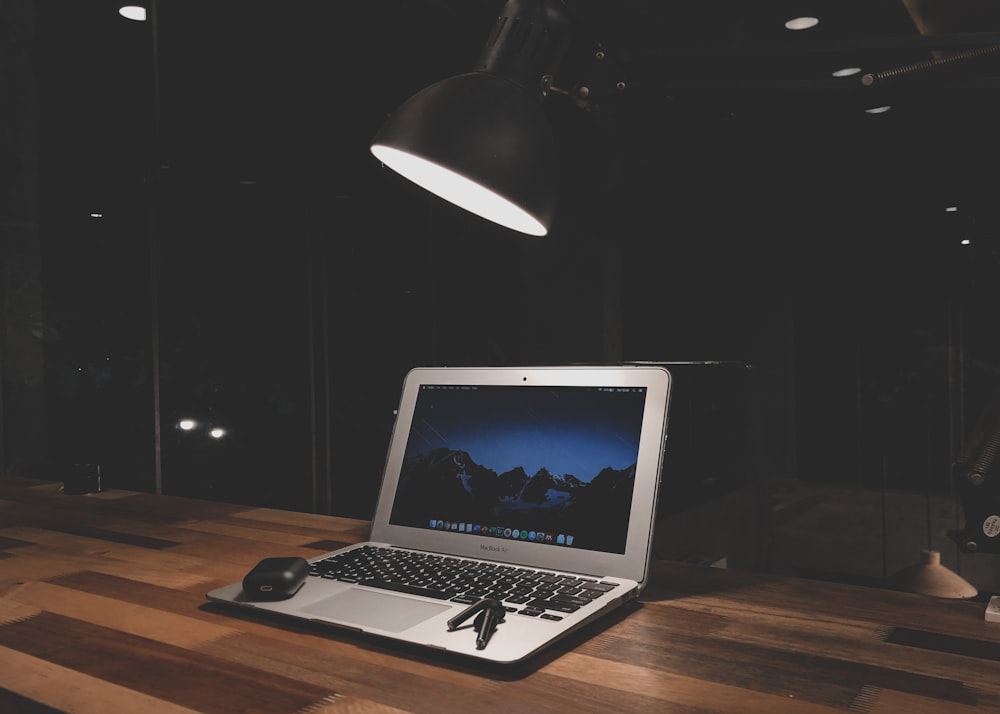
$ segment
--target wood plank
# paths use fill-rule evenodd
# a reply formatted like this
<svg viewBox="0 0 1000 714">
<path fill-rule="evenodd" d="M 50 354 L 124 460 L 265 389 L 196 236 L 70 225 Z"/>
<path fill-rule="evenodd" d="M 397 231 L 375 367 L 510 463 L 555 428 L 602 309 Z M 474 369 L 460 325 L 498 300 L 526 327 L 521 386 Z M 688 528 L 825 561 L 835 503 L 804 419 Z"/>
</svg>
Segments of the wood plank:
<svg viewBox="0 0 1000 714">
<path fill-rule="evenodd" d="M 140 565 L 144 562 L 150 562 L 150 552 L 147 548 L 131 544 L 92 538 L 86 536 L 69 534 L 63 531 L 54 531 L 43 528 L 23 527 L 3 528 L 6 535 L 48 547 L 50 553 L 61 554 L 64 559 L 81 556 L 88 557 L 92 556 Z M 185 555 L 169 550 L 157 552 L 156 561 L 160 567 L 179 570 L 196 570 L 205 568 L 206 560 L 202 557 Z"/>
<path fill-rule="evenodd" d="M 144 534 L 139 534 L 123 529 L 114 530 L 103 527 L 98 527 L 82 524 L 50 520 L 40 522 L 36 521 L 36 527 L 40 527 L 53 532 L 117 543 L 155 550 L 163 550 L 175 547 L 180 543 L 176 541 L 168 540 Z"/>
<path fill-rule="evenodd" d="M 87 502 L 87 508 L 73 508 L 71 503 L 61 502 L 57 504 L 44 501 L 20 505 L 16 508 L 0 509 L 3 517 L 0 521 L 4 527 L 29 526 L 57 531 L 75 529 L 86 531 L 92 530 L 95 537 L 126 542 L 132 537 L 139 544 L 148 539 L 150 547 L 159 548 L 173 546 L 172 540 L 185 535 L 186 531 L 177 529 L 175 520 L 161 517 L 155 521 L 147 520 L 142 517 L 123 514 L 114 509 L 115 503 L 99 503 Z M 161 545 L 157 540 L 167 541 Z"/>
<path fill-rule="evenodd" d="M 6 593 L 0 592 L 0 626 L 14 622 L 24 620 L 37 615 L 42 611 L 34 605 L 22 603 L 11 597 Z"/>
<path fill-rule="evenodd" d="M 108 714 L 112 712 L 140 712 L 144 714 L 200 714 L 193 709 L 138 692 L 127 686 L 118 685 L 17 651 L 0 645 L 0 687 L 57 711 L 73 712 L 77 714 Z M 24 709 L 15 711 L 35 712 L 40 710 Z"/>
<path fill-rule="evenodd" d="M 32 580 L 44 580 L 51 577 L 76 571 L 82 567 L 80 563 L 63 555 L 56 558 L 49 558 L 39 554 L 36 547 L 20 551 L 16 557 L 0 559 L 0 592 L 8 587 Z"/>
<path fill-rule="evenodd" d="M 201 653 L 55 614 L 44 612 L 35 617 L 0 627 L 0 646 L 123 687 L 127 687 L 150 698 L 168 701 L 204 714 L 230 714 L 234 711 L 259 711 L 277 714 L 293 714 L 324 700 L 337 692 L 211 657 Z M 139 709 L 111 708 L 104 711 L 143 711 Z M 7 686 L 8 674 L 3 674 L 3 686 Z"/>
<path fill-rule="evenodd" d="M 278 522 L 261 521 L 252 519 L 241 518 L 239 513 L 211 519 L 191 520 L 171 524 L 175 532 L 196 534 L 212 529 L 248 541 L 280 542 L 283 536 L 295 535 L 297 544 L 328 538 L 336 538 L 346 542 L 357 542 L 367 537 L 367 530 L 359 530 L 353 527 L 345 527 L 339 519 L 321 516 L 323 527 L 316 527 Z M 186 541 L 191 539 L 180 537 Z"/>
<path fill-rule="evenodd" d="M 210 519 L 247 510 L 247 506 L 164 495 L 158 495 L 120 490 L 111 490 L 97 494 L 91 494 L 81 497 L 64 497 L 60 500 L 48 499 L 68 509 L 86 509 L 92 512 L 103 513 L 154 524 L 180 523 L 187 520 Z M 73 499 L 81 499 L 78 503 Z"/>
<path fill-rule="evenodd" d="M 294 527 L 298 529 L 317 529 L 325 532 L 350 534 L 360 532 L 367 533 L 370 528 L 370 522 L 362 520 L 318 514 L 262 508 L 251 508 L 240 512 L 238 517 L 260 523 L 274 524 Z"/>
<path fill-rule="evenodd" d="M 720 683 L 707 692 L 701 680 L 653 670 L 623 662 L 610 662 L 591 656 L 570 652 L 546 665 L 542 671 L 574 681 L 594 683 L 626 693 L 637 690 L 661 700 L 668 711 L 671 707 L 665 705 L 701 708 L 723 714 L 742 714 L 747 711 L 765 711 L 774 714 L 821 714 L 844 710 L 839 706 L 830 706 L 801 700 L 793 696 L 762 693 Z"/>
<path fill-rule="evenodd" d="M 184 530 L 235 538 L 247 541 L 264 540 L 273 548 L 278 546 L 295 547 L 302 545 L 302 536 L 300 532 L 277 528 L 265 530 L 256 525 L 241 522 L 240 519 L 204 520 L 189 522 L 177 527 Z"/>
<path fill-rule="evenodd" d="M 954 654 L 966 658 L 970 657 L 1000 664 L 1000 643 L 921 630 L 910 628 L 894 627 L 888 633 L 883 641 L 893 644 L 918 648 L 934 652 Z"/>
<path fill-rule="evenodd" d="M 895 668 L 914 673 L 942 676 L 987 687 L 1000 687 L 1000 663 L 975 661 L 962 654 L 940 650 L 919 649 L 900 643 L 886 642 L 886 634 L 894 628 L 857 626 L 817 621 L 804 630 L 800 624 L 793 622 L 743 623 L 737 620 L 732 623 L 720 637 L 782 650 L 809 654 L 822 653 L 832 657 L 875 665 L 891 662 Z"/>
<path fill-rule="evenodd" d="M 114 575 L 125 573 L 132 580 L 182 589 L 201 587 L 214 582 L 206 572 L 211 569 L 204 566 L 181 569 L 165 567 L 148 559 L 112 559 L 99 554 L 84 556 L 68 554 L 58 549 L 35 545 L 31 550 L 24 550 L 18 558 L 0 562 L 0 586 L 32 580 L 49 580 L 72 573 L 84 571 Z"/>
<path fill-rule="evenodd" d="M 237 633 L 236 629 L 212 624 L 204 620 L 166 612 L 144 605 L 42 582 L 30 582 L 5 595 L 7 599 L 51 613 L 179 647 L 196 648 L 208 641 L 229 637 Z"/>
<path fill-rule="evenodd" d="M 860 710 L 860 714 L 928 714 L 974 714 L 978 712 L 995 712 L 1000 711 L 1000 700 L 995 696 L 979 696 L 973 704 L 951 703 L 946 709 L 941 707 L 940 702 L 926 699 L 907 692 L 893 691 L 880 691 L 868 709 Z"/>
<path fill-rule="evenodd" d="M 156 611 L 207 619 L 217 619 L 201 611 L 201 606 L 208 604 L 204 593 L 218 585 L 213 581 L 202 582 L 201 578 L 193 585 L 181 580 L 173 579 L 166 583 L 150 581 L 133 577 L 131 572 L 111 574 L 90 570 L 57 576 L 46 582 L 52 585 L 98 596 L 105 596 L 132 603 L 139 603 Z"/>
</svg>

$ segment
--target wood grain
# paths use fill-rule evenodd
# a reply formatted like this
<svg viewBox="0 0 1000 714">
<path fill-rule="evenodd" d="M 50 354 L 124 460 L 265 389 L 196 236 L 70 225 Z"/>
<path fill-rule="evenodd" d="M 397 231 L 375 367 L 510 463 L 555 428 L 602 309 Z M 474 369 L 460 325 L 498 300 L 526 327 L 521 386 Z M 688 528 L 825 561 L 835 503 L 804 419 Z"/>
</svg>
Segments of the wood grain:
<svg viewBox="0 0 1000 714">
<path fill-rule="evenodd" d="M 523 664 L 512 667 L 487 666 L 393 645 L 372 638 L 232 612 L 205 601 L 207 590 L 239 579 L 259 559 L 272 555 L 313 555 L 366 538 L 366 522 L 123 491 L 65 497 L 53 483 L 0 479 L 0 710 L 5 713 L 107 712 L 272 712 L 276 714 L 340 714 L 346 712 L 707 712 L 776 714 L 1000 711 L 1000 626 L 983 620 L 983 602 L 938 600 L 905 593 L 657 561 L 644 597 Z"/>
</svg>

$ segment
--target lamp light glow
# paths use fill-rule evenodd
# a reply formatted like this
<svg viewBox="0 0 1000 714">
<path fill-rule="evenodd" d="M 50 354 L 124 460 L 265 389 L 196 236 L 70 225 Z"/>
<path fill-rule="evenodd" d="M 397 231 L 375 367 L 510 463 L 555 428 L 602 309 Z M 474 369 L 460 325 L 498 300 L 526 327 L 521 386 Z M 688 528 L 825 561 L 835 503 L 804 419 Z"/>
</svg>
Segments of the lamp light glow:
<svg viewBox="0 0 1000 714">
<path fill-rule="evenodd" d="M 475 181 L 426 159 L 386 145 L 376 144 L 371 147 L 372 153 L 387 166 L 406 178 L 438 196 L 482 217 L 503 226 L 529 235 L 544 236 L 549 229 L 537 218 L 500 195 Z"/>
</svg>

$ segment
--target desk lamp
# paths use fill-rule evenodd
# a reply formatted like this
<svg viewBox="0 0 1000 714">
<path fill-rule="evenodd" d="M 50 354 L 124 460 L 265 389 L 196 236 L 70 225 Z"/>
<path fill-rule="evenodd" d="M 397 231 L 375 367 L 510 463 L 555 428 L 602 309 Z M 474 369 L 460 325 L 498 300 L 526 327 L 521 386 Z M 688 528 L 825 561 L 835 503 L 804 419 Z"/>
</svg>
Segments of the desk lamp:
<svg viewBox="0 0 1000 714">
<path fill-rule="evenodd" d="M 996 473 L 997 467 L 996 459 L 1000 452 L 1000 386 L 994 391 L 974 430 L 964 445 L 953 467 L 953 477 L 965 518 L 963 529 L 949 531 L 948 536 L 957 543 L 965 554 L 982 553 L 1000 554 L 1000 474 Z M 920 562 L 901 571 L 893 576 L 892 583 L 898 589 L 942 597 L 971 598 L 978 595 L 976 588 L 941 564 L 939 551 L 923 550 Z"/>
<path fill-rule="evenodd" d="M 555 213 L 556 155 L 553 134 L 540 104 L 570 42 L 570 23 L 562 2 L 555 0 L 508 0 L 480 54 L 475 70 L 439 81 L 415 94 L 392 114 L 373 139 L 371 151 L 383 164 L 440 197 L 482 217 L 522 233 L 541 237 L 549 231 Z"/>
<path fill-rule="evenodd" d="M 964 553 L 987 553 L 1000 554 L 1000 468 L 997 458 L 1000 453 L 1000 385 L 997 385 L 956 461 L 953 474 L 965 517 L 965 523 L 962 530 L 949 531 L 948 536 L 958 543 Z"/>
</svg>

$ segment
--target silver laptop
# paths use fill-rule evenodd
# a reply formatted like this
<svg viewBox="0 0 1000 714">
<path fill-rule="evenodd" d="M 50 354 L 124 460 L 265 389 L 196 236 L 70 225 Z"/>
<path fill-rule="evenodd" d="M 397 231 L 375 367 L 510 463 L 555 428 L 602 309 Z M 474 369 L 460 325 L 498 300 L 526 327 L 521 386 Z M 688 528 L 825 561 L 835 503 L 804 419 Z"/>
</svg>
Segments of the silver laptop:
<svg viewBox="0 0 1000 714">
<path fill-rule="evenodd" d="M 309 559 L 309 575 L 291 598 L 273 601 L 254 600 L 238 582 L 207 593 L 211 601 L 264 611 L 499 663 L 519 662 L 640 594 L 648 575 L 671 389 L 670 373 L 655 366 L 418 368 L 406 374 L 369 541 Z"/>
</svg>

